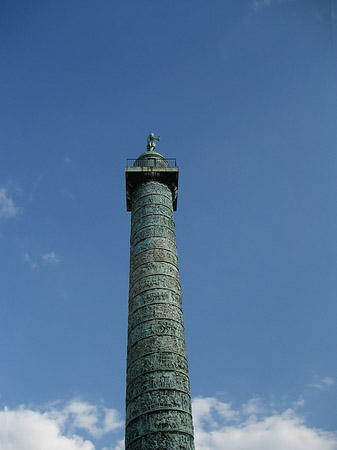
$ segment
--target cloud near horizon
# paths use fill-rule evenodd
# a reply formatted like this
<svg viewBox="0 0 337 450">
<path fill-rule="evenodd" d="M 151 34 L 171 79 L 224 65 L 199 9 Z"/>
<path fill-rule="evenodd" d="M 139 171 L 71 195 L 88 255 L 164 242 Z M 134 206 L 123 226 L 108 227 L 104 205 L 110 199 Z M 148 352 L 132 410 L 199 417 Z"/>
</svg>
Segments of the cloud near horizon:
<svg viewBox="0 0 337 450">
<path fill-rule="evenodd" d="M 234 410 L 230 403 L 224 403 L 212 397 L 208 398 L 196 398 L 193 402 L 193 413 L 195 428 L 196 450 L 222 450 L 226 448 L 234 450 L 337 450 L 337 433 L 309 427 L 305 424 L 305 418 L 296 412 L 296 408 L 289 408 L 280 413 L 273 412 L 266 414 L 266 408 L 260 398 L 253 399 L 243 405 L 240 410 Z M 299 402 L 295 402 L 297 406 L 303 406 L 303 399 Z"/>
<path fill-rule="evenodd" d="M 266 413 L 268 408 L 260 398 L 253 398 L 236 410 L 229 404 L 212 397 L 204 398 L 200 397 L 193 400 L 193 409 L 196 450 L 221 450 L 225 448 L 236 450 L 337 450 L 337 433 L 309 427 L 305 424 L 305 420 L 296 410 L 296 406 L 303 406 L 303 400 L 294 403 L 295 406 L 279 413 L 275 412 Z M 114 409 L 93 405 L 83 401 L 74 400 L 63 406 L 53 405 L 46 408 L 34 409 L 23 406 L 13 409 L 4 408 L 0 413 L 0 450 L 101 450 L 102 446 L 97 446 L 95 441 L 112 432 L 121 431 L 124 424 L 118 411 Z M 124 444 L 117 434 L 114 445 L 103 450 L 123 450 Z"/>
<path fill-rule="evenodd" d="M 35 410 L 22 406 L 12 410 L 5 408 L 0 412 L 0 450 L 95 450 L 95 446 L 91 440 L 83 438 L 80 433 L 85 433 L 95 438 L 99 438 L 108 433 L 119 429 L 124 425 L 117 410 L 91 405 L 82 401 L 74 400 L 62 407 L 56 408 L 55 406 Z"/>
</svg>

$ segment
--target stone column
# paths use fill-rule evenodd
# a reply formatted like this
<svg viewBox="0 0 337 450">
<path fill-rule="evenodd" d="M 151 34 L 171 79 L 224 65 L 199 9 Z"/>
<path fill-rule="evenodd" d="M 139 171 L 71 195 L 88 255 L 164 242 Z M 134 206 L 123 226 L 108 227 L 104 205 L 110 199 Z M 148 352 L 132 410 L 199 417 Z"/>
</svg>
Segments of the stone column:
<svg viewBox="0 0 337 450">
<path fill-rule="evenodd" d="M 128 337 L 125 449 L 130 450 L 142 449 L 147 450 L 194 450 L 194 444 L 189 381 L 181 298 L 173 209 L 175 192 L 165 182 L 165 176 L 152 176 L 156 171 L 151 169 L 151 176 L 140 175 L 136 186 L 129 192 L 129 202 L 131 209 L 130 271 Z"/>
</svg>

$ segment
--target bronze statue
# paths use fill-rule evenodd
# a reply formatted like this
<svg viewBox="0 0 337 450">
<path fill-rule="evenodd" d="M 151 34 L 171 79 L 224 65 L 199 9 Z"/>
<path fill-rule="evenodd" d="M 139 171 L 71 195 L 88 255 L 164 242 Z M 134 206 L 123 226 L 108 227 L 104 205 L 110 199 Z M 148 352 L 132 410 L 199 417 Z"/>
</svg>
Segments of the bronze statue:
<svg viewBox="0 0 337 450">
<path fill-rule="evenodd" d="M 158 137 L 155 137 L 154 133 L 150 133 L 148 136 L 147 141 L 147 151 L 155 151 L 156 147 L 156 140 L 159 141 L 160 141 L 160 137 L 158 134 Z"/>
</svg>

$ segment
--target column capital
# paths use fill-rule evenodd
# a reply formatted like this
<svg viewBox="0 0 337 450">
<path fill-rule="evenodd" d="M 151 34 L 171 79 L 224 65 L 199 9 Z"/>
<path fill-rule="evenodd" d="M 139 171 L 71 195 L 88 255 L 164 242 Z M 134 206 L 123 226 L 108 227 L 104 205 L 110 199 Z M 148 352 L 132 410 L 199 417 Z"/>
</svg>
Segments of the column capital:
<svg viewBox="0 0 337 450">
<path fill-rule="evenodd" d="M 170 158 L 164 158 L 161 154 L 154 151 L 146 151 L 136 159 L 128 159 L 125 170 L 126 182 L 126 201 L 127 211 L 131 211 L 131 202 L 133 190 L 138 186 L 148 181 L 158 181 L 168 186 L 172 193 L 173 210 L 176 211 L 177 209 L 178 181 L 179 169 L 176 163 L 176 159 Z"/>
</svg>

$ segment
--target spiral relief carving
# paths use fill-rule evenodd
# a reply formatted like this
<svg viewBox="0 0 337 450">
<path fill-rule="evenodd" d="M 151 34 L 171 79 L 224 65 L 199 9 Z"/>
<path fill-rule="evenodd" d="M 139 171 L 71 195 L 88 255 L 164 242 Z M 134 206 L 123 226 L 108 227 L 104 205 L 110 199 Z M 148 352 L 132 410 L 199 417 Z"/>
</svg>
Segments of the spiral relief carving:
<svg viewBox="0 0 337 450">
<path fill-rule="evenodd" d="M 126 417 L 126 450 L 147 449 L 151 450 L 166 449 L 194 450 L 193 429 L 186 349 L 181 300 L 181 296 L 171 190 L 165 184 L 155 181 L 147 181 L 133 191 L 131 202 L 130 276 L 129 299 L 127 374 Z"/>
</svg>

